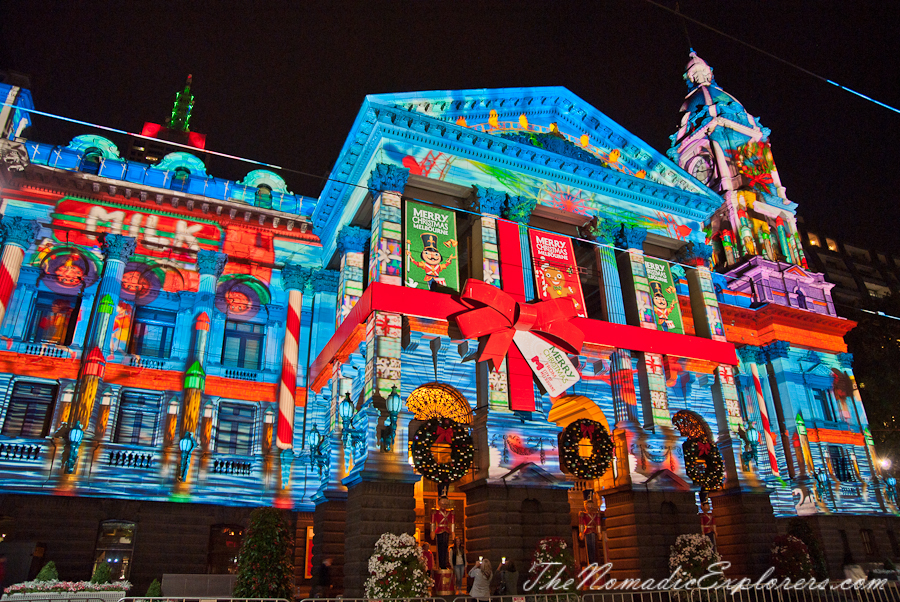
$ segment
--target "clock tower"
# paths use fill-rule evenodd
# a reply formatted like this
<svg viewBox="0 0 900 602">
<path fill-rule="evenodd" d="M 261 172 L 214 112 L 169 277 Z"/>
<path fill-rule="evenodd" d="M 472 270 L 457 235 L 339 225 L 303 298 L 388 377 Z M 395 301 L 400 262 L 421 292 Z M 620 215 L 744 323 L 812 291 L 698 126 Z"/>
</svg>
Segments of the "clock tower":
<svg viewBox="0 0 900 602">
<path fill-rule="evenodd" d="M 672 143 L 667 155 L 697 180 L 722 196 L 723 204 L 707 224 L 710 241 L 715 251 L 714 262 L 718 268 L 730 268 L 755 255 L 772 261 L 798 265 L 805 265 L 796 230 L 796 205 L 788 199 L 773 160 L 769 139 L 770 131 L 744 109 L 741 103 L 717 85 L 709 65 L 692 50 L 684 76 L 689 91 L 681 108 L 682 118 L 677 132 L 671 137 Z"/>
</svg>

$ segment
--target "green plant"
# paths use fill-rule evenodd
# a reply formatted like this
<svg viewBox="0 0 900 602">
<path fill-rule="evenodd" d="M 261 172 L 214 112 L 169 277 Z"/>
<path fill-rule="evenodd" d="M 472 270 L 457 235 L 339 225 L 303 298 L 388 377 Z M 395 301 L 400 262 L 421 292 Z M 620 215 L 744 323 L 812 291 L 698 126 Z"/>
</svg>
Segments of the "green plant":
<svg viewBox="0 0 900 602">
<path fill-rule="evenodd" d="M 112 580 L 112 572 L 108 563 L 101 561 L 96 567 L 91 578 L 90 582 L 96 584 L 110 583 Z"/>
<path fill-rule="evenodd" d="M 54 561 L 48 561 L 42 568 L 35 579 L 35 581 L 56 581 L 59 579 L 58 572 L 55 565 Z"/>
<path fill-rule="evenodd" d="M 775 570 L 774 575 L 779 578 L 784 577 L 794 580 L 801 579 L 807 579 L 813 576 L 813 567 L 806 545 L 797 537 L 790 535 L 782 535 L 775 538 L 772 550 L 772 564 Z"/>
<path fill-rule="evenodd" d="M 789 521 L 787 533 L 801 540 L 807 547 L 812 565 L 815 578 L 820 580 L 829 578 L 826 559 L 821 545 L 819 541 L 808 522 L 800 518 L 793 518 Z"/>
<path fill-rule="evenodd" d="M 162 597 L 161 585 L 159 579 L 154 579 L 149 586 L 145 595 L 151 598 L 155 598 Z"/>
<path fill-rule="evenodd" d="M 237 578 L 233 595 L 237 598 L 293 598 L 294 569 L 290 554 L 293 544 L 288 527 L 285 523 L 282 513 L 274 508 L 258 508 L 251 513 L 248 529 L 239 555 Z"/>
<path fill-rule="evenodd" d="M 670 547 L 669 567 L 672 572 L 680 569 L 681 574 L 697 579 L 709 573 L 709 566 L 721 560 L 711 541 L 707 536 L 700 534 L 683 534 L 678 536 L 674 545 Z"/>
<path fill-rule="evenodd" d="M 569 545 L 564 539 L 557 537 L 550 537 L 540 540 L 535 549 L 529 578 L 537 581 L 535 590 L 545 593 L 574 593 L 579 584 L 579 580 L 573 553 Z M 558 576 L 558 582 L 553 580 Z M 545 573 L 541 573 L 546 568 Z"/>
<path fill-rule="evenodd" d="M 429 596 L 433 581 L 426 569 L 426 561 L 422 550 L 410 534 L 402 534 L 384 533 L 376 543 L 373 553 L 368 562 L 369 576 L 365 583 L 366 596 L 372 599 L 399 598 L 423 598 Z"/>
</svg>

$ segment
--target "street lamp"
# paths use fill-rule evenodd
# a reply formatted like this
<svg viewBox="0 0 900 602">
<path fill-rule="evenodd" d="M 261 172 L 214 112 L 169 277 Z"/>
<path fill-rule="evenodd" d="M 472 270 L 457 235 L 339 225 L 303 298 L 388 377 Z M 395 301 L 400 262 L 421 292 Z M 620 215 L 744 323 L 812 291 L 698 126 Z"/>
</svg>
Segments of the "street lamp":
<svg viewBox="0 0 900 602">
<path fill-rule="evenodd" d="M 78 451 L 85 433 L 80 421 L 76 421 L 74 425 L 70 427 L 67 436 L 70 446 L 68 458 L 66 463 L 65 472 L 71 475 L 74 471 L 78 456 Z"/>
<path fill-rule="evenodd" d="M 179 447 L 181 451 L 181 462 L 180 479 L 182 482 L 186 481 L 188 471 L 190 462 L 190 454 L 197 444 L 193 434 L 194 433 L 188 432 L 179 440 Z"/>
<path fill-rule="evenodd" d="M 360 452 L 364 442 L 362 430 L 354 428 L 352 424 L 356 414 L 355 407 L 350 397 L 350 393 L 346 392 L 344 399 L 338 404 L 338 411 L 342 424 L 342 442 L 345 448 L 350 447 L 352 453 L 356 453 Z"/>
<path fill-rule="evenodd" d="M 396 385 L 392 385 L 392 391 L 386 401 L 386 408 L 389 414 L 388 418 L 385 422 L 382 438 L 382 452 L 390 452 L 393 448 L 397 426 L 397 419 L 402 403 L 400 396 L 397 391 Z"/>
<path fill-rule="evenodd" d="M 326 466 L 326 455 L 320 449 L 323 439 L 317 428 L 317 425 L 314 423 L 311 430 L 307 434 L 306 441 L 309 448 L 309 462 L 311 466 L 316 466 L 318 470 L 320 478 L 323 478 L 324 471 Z"/>
</svg>

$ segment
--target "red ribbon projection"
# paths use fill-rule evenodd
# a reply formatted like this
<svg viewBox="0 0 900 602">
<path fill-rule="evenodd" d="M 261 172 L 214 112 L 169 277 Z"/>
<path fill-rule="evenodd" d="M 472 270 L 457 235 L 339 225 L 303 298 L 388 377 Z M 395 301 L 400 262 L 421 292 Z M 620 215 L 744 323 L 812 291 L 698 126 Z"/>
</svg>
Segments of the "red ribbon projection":
<svg viewBox="0 0 900 602">
<path fill-rule="evenodd" d="M 487 340 L 480 353 L 478 361 L 491 360 L 495 368 L 499 367 L 507 353 L 516 331 L 531 331 L 569 354 L 580 354 L 584 339 L 584 333 L 568 321 L 577 315 L 575 307 L 571 300 L 566 298 L 555 299 L 532 304 L 519 303 L 504 291 L 478 280 L 468 279 L 465 284 L 461 296 L 463 303 L 472 309 L 457 316 L 456 321 L 464 337 L 475 339 L 487 335 Z"/>
<path fill-rule="evenodd" d="M 594 434 L 595 430 L 595 424 L 583 423 L 581 425 L 581 436 L 584 438 L 592 438 Z"/>
<path fill-rule="evenodd" d="M 437 436 L 434 444 L 446 443 L 447 444 L 452 444 L 453 428 L 451 427 L 447 428 L 438 426 L 436 430 Z"/>
<path fill-rule="evenodd" d="M 751 187 L 760 187 L 765 193 L 770 193 L 769 185 L 774 183 L 772 175 L 768 173 L 758 174 L 744 173 L 749 178 Z"/>
<path fill-rule="evenodd" d="M 711 444 L 707 441 L 699 441 L 698 444 L 698 456 L 708 456 L 711 451 Z"/>
</svg>

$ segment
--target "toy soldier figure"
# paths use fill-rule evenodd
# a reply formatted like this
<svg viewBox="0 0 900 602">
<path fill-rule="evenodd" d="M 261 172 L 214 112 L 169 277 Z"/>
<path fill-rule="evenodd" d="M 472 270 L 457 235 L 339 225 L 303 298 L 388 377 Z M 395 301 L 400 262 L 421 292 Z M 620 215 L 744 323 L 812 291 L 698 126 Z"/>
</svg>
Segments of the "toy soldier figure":
<svg viewBox="0 0 900 602">
<path fill-rule="evenodd" d="M 716 548 L 716 531 L 715 520 L 711 510 L 710 501 L 703 492 L 702 496 L 701 507 L 702 511 L 700 515 L 702 534 L 709 538 L 712 543 L 714 551 Z"/>
<path fill-rule="evenodd" d="M 593 499 L 593 490 L 584 490 L 584 510 L 579 513 L 579 536 L 584 540 L 586 545 L 589 564 L 597 563 L 597 545 L 598 539 L 601 533 L 601 514 L 596 504 Z"/>
<path fill-rule="evenodd" d="M 450 569 L 448 549 L 450 540 L 454 536 L 455 528 L 455 518 L 451 503 L 444 493 L 439 499 L 437 508 L 432 512 L 431 519 L 431 528 L 432 534 L 435 539 L 438 550 L 438 563 L 440 569 Z"/>
</svg>

